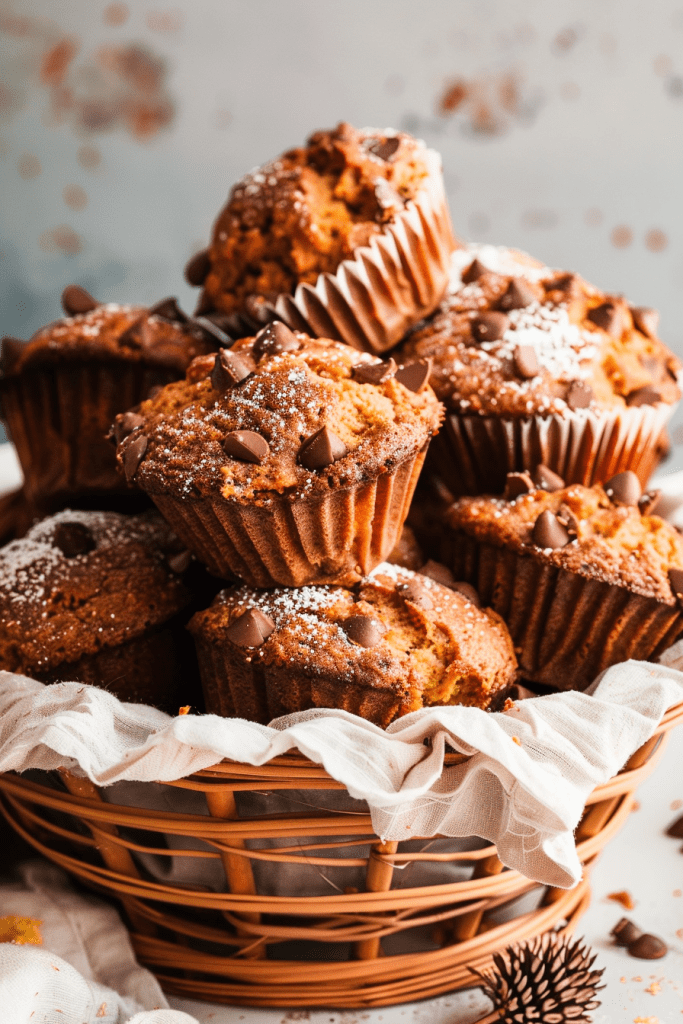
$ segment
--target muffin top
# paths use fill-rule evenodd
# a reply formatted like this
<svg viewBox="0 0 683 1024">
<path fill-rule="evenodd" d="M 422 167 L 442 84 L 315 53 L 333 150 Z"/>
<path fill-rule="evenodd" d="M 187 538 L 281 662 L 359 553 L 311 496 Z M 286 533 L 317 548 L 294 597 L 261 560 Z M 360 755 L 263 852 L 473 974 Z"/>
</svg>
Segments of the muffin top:
<svg viewBox="0 0 683 1024">
<path fill-rule="evenodd" d="M 34 525 L 25 537 L 0 548 L 0 664 L 4 669 L 26 673 L 39 672 L 122 643 L 165 621 L 188 604 L 190 597 L 178 574 L 187 564 L 182 547 L 161 517 L 155 511 L 130 517 L 111 512 L 90 512 L 65 510 Z"/>
<path fill-rule="evenodd" d="M 188 369 L 185 380 L 172 383 L 141 404 L 137 413 L 116 417 L 117 458 L 127 477 L 149 493 L 169 493 L 179 496 L 214 496 L 259 503 L 275 492 L 298 498 L 323 490 L 353 485 L 387 472 L 421 448 L 438 428 L 442 409 L 426 382 L 428 366 L 411 367 L 409 373 L 340 343 L 293 333 L 280 322 L 265 327 L 255 338 L 241 340 L 232 349 L 197 359 Z"/>
<path fill-rule="evenodd" d="M 406 714 L 425 706 L 459 704 L 485 707 L 515 681 L 516 663 L 512 642 L 503 621 L 492 611 L 480 609 L 472 600 L 429 577 L 384 562 L 353 588 L 321 586 L 263 591 L 242 586 L 221 592 L 211 607 L 193 616 L 189 630 L 210 644 L 233 646 L 238 658 L 336 679 L 343 686 L 367 687 L 394 691 L 401 695 L 400 714 Z"/>
<path fill-rule="evenodd" d="M 213 308 L 228 313 L 245 308 L 246 298 L 260 295 L 272 301 L 279 293 L 293 293 L 299 281 L 314 284 L 321 272 L 334 272 L 339 264 L 395 218 L 420 191 L 434 161 L 433 154 L 410 135 L 390 129 L 356 129 L 342 122 L 335 129 L 315 132 L 303 147 L 293 149 L 243 177 L 232 189 L 227 204 L 217 218 L 208 252 L 192 259 L 186 271 L 189 282 L 205 286 L 199 308 Z"/>
<path fill-rule="evenodd" d="M 509 474 L 506 493 L 511 499 L 485 496 L 460 498 L 447 513 L 446 521 L 453 528 L 474 537 L 480 542 L 514 549 L 582 576 L 616 585 L 673 606 L 680 586 L 675 571 L 683 569 L 683 538 L 674 527 L 652 512 L 657 494 L 650 492 L 643 495 L 637 477 L 630 471 L 620 473 L 602 486 L 587 487 L 576 484 L 566 487 L 560 479 L 540 466 L 533 475 L 552 490 L 537 486 L 526 472 Z"/>
<path fill-rule="evenodd" d="M 196 356 L 215 350 L 218 344 L 203 319 L 190 321 L 172 298 L 166 299 L 149 308 L 115 303 L 100 304 L 76 285 L 65 289 L 62 299 L 67 315 L 41 329 L 26 343 L 3 339 L 0 367 L 3 376 L 17 375 L 27 368 L 57 361 L 88 359 L 133 361 L 170 368 L 182 374 Z"/>
<path fill-rule="evenodd" d="M 399 353 L 402 360 L 433 358 L 430 384 L 449 409 L 460 414 L 517 416 L 580 413 L 584 410 L 673 403 L 681 396 L 678 384 L 679 362 L 657 337 L 658 314 L 652 309 L 630 307 L 622 297 L 604 294 L 575 274 L 548 268 L 522 253 L 502 248 L 472 245 L 453 254 L 450 290 L 434 317 L 410 336 Z"/>
</svg>

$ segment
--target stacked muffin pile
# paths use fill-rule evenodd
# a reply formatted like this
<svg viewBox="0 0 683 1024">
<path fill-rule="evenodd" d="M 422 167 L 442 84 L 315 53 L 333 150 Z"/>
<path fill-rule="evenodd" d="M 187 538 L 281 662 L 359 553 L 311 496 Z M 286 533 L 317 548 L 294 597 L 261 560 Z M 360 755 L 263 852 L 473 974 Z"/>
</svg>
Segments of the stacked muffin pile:
<svg viewBox="0 0 683 1024">
<path fill-rule="evenodd" d="M 63 293 L 66 318 L 40 331 L 28 344 L 4 340 L 0 386 L 6 422 L 26 474 L 23 497 L 11 503 L 15 538 L 38 516 L 43 520 L 0 551 L 0 666 L 47 680 L 79 679 L 173 711 L 179 702 L 199 705 L 192 668 L 198 664 L 207 711 L 259 721 L 318 706 L 346 710 L 381 725 L 425 706 L 464 704 L 488 709 L 502 706 L 518 678 L 558 688 L 585 688 L 602 668 L 629 657 L 652 658 L 683 633 L 683 538 L 652 512 L 655 495 L 641 491 L 660 456 L 662 431 L 679 397 L 678 362 L 657 337 L 657 316 L 512 250 L 459 245 L 453 240 L 437 156 L 408 135 L 338 126 L 252 173 L 236 185 L 216 222 L 210 247 L 189 261 L 186 277 L 203 288 L 195 316 L 187 317 L 172 298 L 145 308 L 99 303 L 75 285 Z M 197 658 L 183 646 L 191 633 Z"/>
</svg>

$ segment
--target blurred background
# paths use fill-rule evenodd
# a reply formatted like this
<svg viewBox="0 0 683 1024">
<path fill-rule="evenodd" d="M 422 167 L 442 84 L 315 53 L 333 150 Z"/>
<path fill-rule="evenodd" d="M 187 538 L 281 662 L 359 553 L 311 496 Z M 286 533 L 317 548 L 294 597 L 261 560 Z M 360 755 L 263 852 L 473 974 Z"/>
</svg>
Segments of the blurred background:
<svg viewBox="0 0 683 1024">
<path fill-rule="evenodd" d="M 59 313 L 60 289 L 77 281 L 102 300 L 150 302 L 173 293 L 190 309 L 196 297 L 182 279 L 183 263 L 208 240 L 213 220 L 236 179 L 249 169 L 337 121 L 408 130 L 442 152 L 454 226 L 460 237 L 517 246 L 553 265 L 579 271 L 599 286 L 661 310 L 663 340 L 683 356 L 683 103 L 683 0 L 566 0 L 562 4 L 530 0 L 348 0 L 342 5 L 304 0 L 234 0 L 102 2 L 98 0 L 0 0 L 0 173 L 2 177 L 0 264 L 1 333 L 25 338 Z M 672 468 L 683 468 L 683 416 L 674 420 Z"/>
</svg>

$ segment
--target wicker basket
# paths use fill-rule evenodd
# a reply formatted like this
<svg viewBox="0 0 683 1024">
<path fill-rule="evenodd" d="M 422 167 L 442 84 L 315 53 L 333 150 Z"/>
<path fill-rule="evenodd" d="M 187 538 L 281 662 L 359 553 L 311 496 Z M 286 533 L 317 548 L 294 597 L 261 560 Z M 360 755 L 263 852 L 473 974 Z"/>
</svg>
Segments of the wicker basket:
<svg viewBox="0 0 683 1024">
<path fill-rule="evenodd" d="M 489 967 L 494 951 L 558 927 L 571 930 L 589 902 L 588 873 L 593 860 L 629 815 L 637 785 L 650 773 L 663 749 L 668 730 L 683 719 L 683 703 L 668 711 L 652 738 L 635 753 L 621 773 L 592 792 L 576 834 L 578 854 L 586 870 L 580 885 L 569 891 L 539 886 L 514 870 L 504 869 L 493 846 L 452 851 L 411 844 L 381 843 L 373 833 L 369 814 L 316 809 L 306 814 L 278 813 L 239 817 L 240 800 L 295 790 L 332 792 L 344 789 L 320 766 L 295 753 L 279 757 L 260 768 L 227 761 L 168 785 L 205 796 L 207 814 L 149 811 L 129 804 L 107 802 L 94 784 L 66 772 L 0 776 L 0 801 L 8 821 L 37 851 L 92 888 L 118 898 L 125 912 L 137 958 L 155 972 L 165 990 L 184 997 L 259 1007 L 373 1007 L 411 1001 L 476 986 L 470 968 Z M 347 888 L 326 896 L 276 895 L 258 891 L 259 862 L 313 872 L 319 883 L 321 870 L 348 867 L 363 872 L 365 891 Z M 155 880 L 142 865 L 139 854 L 209 859 L 224 873 L 227 891 L 213 891 L 193 883 L 170 885 Z M 401 871 L 410 863 L 457 871 L 467 877 L 444 884 L 401 887 Z M 167 837 L 189 837 L 199 848 L 184 850 L 169 847 Z M 447 755 L 448 765 L 464 760 L 462 755 Z M 401 952 L 396 945 L 407 942 L 413 951 Z"/>
</svg>

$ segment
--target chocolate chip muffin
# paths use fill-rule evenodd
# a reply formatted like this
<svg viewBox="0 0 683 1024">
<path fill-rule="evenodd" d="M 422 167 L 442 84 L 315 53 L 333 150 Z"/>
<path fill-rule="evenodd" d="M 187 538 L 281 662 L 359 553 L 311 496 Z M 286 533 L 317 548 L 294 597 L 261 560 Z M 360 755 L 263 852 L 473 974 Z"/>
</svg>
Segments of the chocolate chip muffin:
<svg viewBox="0 0 683 1024">
<path fill-rule="evenodd" d="M 198 704 L 195 678 L 180 615 L 190 602 L 190 593 L 181 579 L 190 559 L 157 512 L 128 517 L 115 513 L 65 510 L 36 524 L 24 537 L 0 548 L 0 668 L 48 682 L 78 681 L 106 688 L 125 701 L 149 703 L 175 714 L 181 704 Z"/>
<path fill-rule="evenodd" d="M 315 132 L 303 147 L 295 148 L 250 173 L 236 184 L 216 222 L 210 247 L 192 259 L 185 270 L 189 282 L 204 285 L 198 311 L 229 315 L 230 329 L 245 334 L 274 316 L 313 335 L 341 340 L 360 348 L 380 353 L 398 342 L 407 329 L 435 309 L 447 286 L 449 256 L 454 246 L 438 155 L 404 132 L 355 128 L 342 122 L 336 129 Z"/>
<path fill-rule="evenodd" d="M 592 484 L 628 469 L 635 471 L 644 486 L 660 456 L 659 438 L 680 397 L 678 361 L 657 337 L 658 316 L 654 310 L 629 306 L 622 297 L 604 294 L 575 274 L 553 270 L 515 251 L 487 246 L 474 246 L 453 253 L 450 291 L 433 319 L 412 334 L 400 351 L 401 361 L 432 358 L 431 384 L 448 409 L 444 427 L 432 450 L 433 466 L 454 494 L 502 493 L 507 472 L 529 470 L 542 461 L 570 483 Z"/>
<path fill-rule="evenodd" d="M 586 689 L 605 668 L 628 659 L 654 659 L 683 634 L 683 538 L 672 526 L 653 513 L 657 495 L 652 492 L 642 493 L 638 477 L 631 471 L 621 472 L 601 486 L 567 485 L 547 467 L 540 466 L 532 473 L 509 474 L 504 497 L 465 497 L 457 501 L 445 516 L 442 558 L 458 577 L 469 581 L 506 622 L 516 646 L 523 676 L 559 689 Z"/>
<path fill-rule="evenodd" d="M 340 708 L 384 727 L 398 717 L 427 706 L 463 705 L 487 708 L 502 702 L 516 678 L 516 659 L 506 627 L 495 613 L 480 609 L 473 591 L 465 594 L 412 571 L 385 563 L 352 588 L 321 586 L 261 591 L 242 586 L 221 592 L 210 608 L 195 615 L 189 625 L 197 647 L 207 711 L 266 723 L 273 718 L 315 707 Z"/>
<path fill-rule="evenodd" d="M 427 363 L 401 369 L 331 340 L 313 340 L 277 322 L 229 350 L 195 360 L 183 381 L 169 385 L 131 414 L 118 418 L 114 431 L 119 439 L 117 457 L 126 476 L 148 494 L 189 548 L 219 577 L 239 579 L 258 587 L 355 582 L 388 555 L 398 538 L 431 435 L 438 429 L 442 409 L 427 384 Z"/>
<path fill-rule="evenodd" d="M 126 488 L 116 470 L 114 451 L 105 437 L 116 414 L 135 406 L 154 389 L 182 376 L 193 357 L 219 347 L 208 326 L 189 321 L 172 298 L 150 307 L 98 303 L 82 289 L 71 285 L 62 295 L 66 316 L 42 329 L 26 344 L 3 338 L 0 366 L 0 395 L 4 419 L 22 465 L 27 499 L 48 508 L 87 497 L 102 502 L 113 494 L 126 494 Z"/>
</svg>

